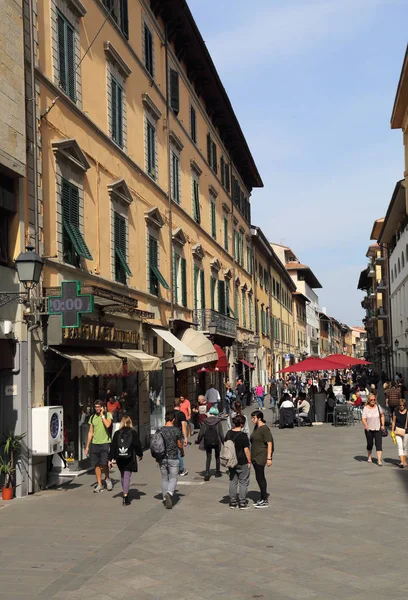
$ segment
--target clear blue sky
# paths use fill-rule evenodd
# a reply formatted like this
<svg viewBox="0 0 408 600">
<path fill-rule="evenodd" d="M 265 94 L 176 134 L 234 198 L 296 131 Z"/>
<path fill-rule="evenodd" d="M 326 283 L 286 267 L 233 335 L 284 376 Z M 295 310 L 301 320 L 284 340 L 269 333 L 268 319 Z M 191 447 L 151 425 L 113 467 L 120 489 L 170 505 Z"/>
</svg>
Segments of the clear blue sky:
<svg viewBox="0 0 408 600">
<path fill-rule="evenodd" d="M 260 225 L 269 240 L 291 246 L 301 261 L 310 266 L 323 286 L 319 293 L 320 305 L 326 307 L 329 314 L 350 325 L 360 325 L 363 312 L 360 304 L 363 294 L 356 290 L 359 274 L 365 265 L 370 232 L 374 219 L 384 216 L 396 182 L 403 176 L 404 162 L 401 130 L 391 131 L 389 123 L 407 41 L 408 0 L 244 0 L 187 0 L 233 105 L 266 186 L 252 194 L 252 223 Z"/>
</svg>

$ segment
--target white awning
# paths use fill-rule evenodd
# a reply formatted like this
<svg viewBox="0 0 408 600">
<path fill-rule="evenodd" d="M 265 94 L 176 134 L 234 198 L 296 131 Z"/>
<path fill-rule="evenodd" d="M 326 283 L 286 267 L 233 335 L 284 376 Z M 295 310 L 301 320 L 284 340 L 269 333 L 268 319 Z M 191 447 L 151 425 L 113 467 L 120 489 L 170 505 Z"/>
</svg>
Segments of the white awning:
<svg viewBox="0 0 408 600">
<path fill-rule="evenodd" d="M 117 357 L 122 358 L 127 360 L 127 369 L 128 373 L 137 372 L 144 372 L 161 370 L 161 359 L 158 357 L 152 356 L 140 350 L 128 349 L 109 349 L 108 352 Z"/>
<path fill-rule="evenodd" d="M 178 371 L 193 367 L 197 367 L 201 365 L 218 361 L 218 355 L 211 341 L 201 332 L 191 328 L 189 328 L 182 334 L 181 343 L 192 349 L 197 356 L 197 360 L 188 362 L 182 360 L 182 355 L 177 351 L 176 351 L 174 363 L 176 366 Z"/>
<path fill-rule="evenodd" d="M 65 350 L 62 352 L 54 348 L 50 347 L 54 352 L 71 361 L 71 378 L 91 376 L 110 375 L 123 376 L 123 363 L 121 358 L 116 357 L 104 350 L 97 351 L 87 350 L 80 352 L 76 350 Z"/>
<path fill-rule="evenodd" d="M 180 362 L 183 357 L 190 362 L 194 362 L 197 357 L 197 353 L 193 351 L 185 344 L 168 330 L 157 328 L 152 328 L 152 330 L 171 346 L 173 347 L 179 357 Z"/>
</svg>

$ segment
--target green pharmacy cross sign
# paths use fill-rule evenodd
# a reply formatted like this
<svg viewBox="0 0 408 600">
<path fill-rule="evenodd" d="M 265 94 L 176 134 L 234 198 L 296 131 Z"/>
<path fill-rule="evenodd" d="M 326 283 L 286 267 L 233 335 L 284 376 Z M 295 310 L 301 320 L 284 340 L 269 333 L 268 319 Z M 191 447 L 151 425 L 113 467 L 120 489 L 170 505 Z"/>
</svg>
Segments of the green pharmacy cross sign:
<svg viewBox="0 0 408 600">
<path fill-rule="evenodd" d="M 77 328 L 80 326 L 82 313 L 89 313 L 93 312 L 94 306 L 94 296 L 89 294 L 80 295 L 80 281 L 66 281 L 61 284 L 61 296 L 52 296 L 48 298 L 48 311 L 50 315 L 54 315 L 58 314 L 62 315 L 62 327 L 66 328 L 70 327 Z"/>
</svg>

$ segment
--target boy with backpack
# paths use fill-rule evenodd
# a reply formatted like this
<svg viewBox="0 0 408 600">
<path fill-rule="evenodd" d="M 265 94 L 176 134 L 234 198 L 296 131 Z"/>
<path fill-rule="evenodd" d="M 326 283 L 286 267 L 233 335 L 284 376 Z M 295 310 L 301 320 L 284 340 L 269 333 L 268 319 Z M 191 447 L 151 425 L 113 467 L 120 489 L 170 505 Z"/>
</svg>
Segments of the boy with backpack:
<svg viewBox="0 0 408 600">
<path fill-rule="evenodd" d="M 244 510 L 250 508 L 246 497 L 249 484 L 251 461 L 248 436 L 242 431 L 245 424 L 245 417 L 241 414 L 237 414 L 232 420 L 233 428 L 227 432 L 224 442 L 224 447 L 221 456 L 221 461 L 224 466 L 229 468 L 229 480 L 230 478 L 229 491 L 230 499 L 229 506 L 231 509 L 238 508 Z M 238 483 L 239 485 L 239 499 L 237 503 Z"/>
<path fill-rule="evenodd" d="M 209 415 L 202 424 L 197 441 L 200 449 L 206 452 L 206 465 L 204 481 L 209 481 L 210 477 L 210 468 L 213 449 L 215 454 L 216 468 L 215 477 L 221 477 L 222 475 L 220 468 L 220 450 L 224 443 L 224 438 L 222 424 L 222 419 L 218 416 L 219 414 L 218 408 L 212 407 L 209 412 Z"/>
<path fill-rule="evenodd" d="M 182 439 L 182 434 L 179 428 L 174 426 L 175 420 L 175 411 L 167 411 L 165 417 L 165 425 L 161 428 L 151 437 L 150 444 L 151 453 L 158 463 L 160 467 L 162 478 L 162 485 L 163 503 L 166 509 L 172 509 L 173 505 L 173 498 L 177 485 L 177 480 L 179 473 L 179 452 L 184 457 L 184 449 Z"/>
</svg>

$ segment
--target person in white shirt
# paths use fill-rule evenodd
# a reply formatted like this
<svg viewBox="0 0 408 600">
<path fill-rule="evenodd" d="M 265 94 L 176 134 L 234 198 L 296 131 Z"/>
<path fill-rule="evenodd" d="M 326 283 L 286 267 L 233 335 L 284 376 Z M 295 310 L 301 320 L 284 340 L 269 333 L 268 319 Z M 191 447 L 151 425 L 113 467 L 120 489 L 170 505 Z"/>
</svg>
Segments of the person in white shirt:
<svg viewBox="0 0 408 600">
<path fill-rule="evenodd" d="M 298 403 L 299 417 L 303 417 L 307 418 L 309 414 L 310 408 L 310 404 L 306 398 L 306 394 L 302 392 L 300 392 L 298 397 L 299 399 Z"/>
<path fill-rule="evenodd" d="M 285 393 L 282 397 L 282 401 L 280 405 L 280 408 L 294 408 L 294 404 L 292 400 L 290 395 L 287 393 Z"/>
</svg>

